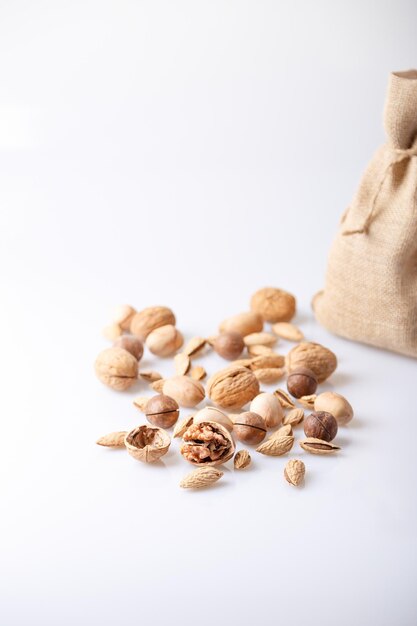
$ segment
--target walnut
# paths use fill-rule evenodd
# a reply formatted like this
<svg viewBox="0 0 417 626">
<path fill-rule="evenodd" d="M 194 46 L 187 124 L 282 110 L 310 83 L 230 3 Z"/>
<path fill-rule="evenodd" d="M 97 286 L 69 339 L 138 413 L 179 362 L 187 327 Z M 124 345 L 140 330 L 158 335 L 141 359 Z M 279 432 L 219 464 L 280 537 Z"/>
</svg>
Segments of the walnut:
<svg viewBox="0 0 417 626">
<path fill-rule="evenodd" d="M 102 383 L 116 390 L 125 390 L 132 386 L 136 381 L 138 376 L 138 360 L 130 353 L 124 349 L 116 347 L 112 347 L 104 350 L 98 355 L 95 364 L 96 375 Z"/>
<path fill-rule="evenodd" d="M 227 409 L 241 408 L 259 394 L 259 382 L 252 371 L 244 367 L 239 367 L 231 366 L 222 370 L 211 376 L 207 383 L 207 394 L 215 404 Z"/>
<path fill-rule="evenodd" d="M 154 306 L 143 309 L 142 311 L 135 313 L 131 319 L 130 326 L 130 332 L 142 339 L 145 339 L 154 330 L 162 326 L 170 324 L 175 326 L 176 321 L 175 316 L 171 309 L 163 306 Z"/>
<path fill-rule="evenodd" d="M 184 445 L 181 448 L 181 454 L 186 460 L 195 465 L 216 465 L 224 463 L 233 456 L 235 449 L 234 441 L 226 428 L 217 423 L 207 421 L 196 424 L 192 424 L 185 432 L 183 436 Z"/>
<path fill-rule="evenodd" d="M 271 323 L 282 322 L 289 322 L 294 316 L 296 308 L 296 299 L 292 294 L 280 289 L 270 287 L 266 287 L 259 290 L 251 297 L 251 310 L 261 315 L 262 319 Z"/>
<path fill-rule="evenodd" d="M 319 383 L 324 382 L 335 370 L 337 366 L 337 357 L 333 352 L 320 344 L 311 342 L 301 342 L 288 353 L 286 359 L 286 366 L 289 373 L 300 367 L 308 368 L 313 371 Z"/>
</svg>

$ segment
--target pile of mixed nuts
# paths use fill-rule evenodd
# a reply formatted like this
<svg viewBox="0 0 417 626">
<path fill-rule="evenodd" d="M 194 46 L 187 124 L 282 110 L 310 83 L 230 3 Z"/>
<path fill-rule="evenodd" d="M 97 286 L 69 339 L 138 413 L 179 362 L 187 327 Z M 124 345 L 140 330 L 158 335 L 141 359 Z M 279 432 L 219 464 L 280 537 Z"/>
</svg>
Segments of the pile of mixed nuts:
<svg viewBox="0 0 417 626">
<path fill-rule="evenodd" d="M 129 305 L 118 307 L 111 324 L 103 333 L 114 345 L 102 351 L 96 359 L 95 368 L 99 381 L 120 392 L 133 386 L 139 378 L 147 382 L 158 395 L 135 398 L 134 405 L 145 415 L 148 422 L 129 432 L 114 432 L 100 438 L 97 443 L 102 446 L 125 447 L 131 456 L 143 462 L 153 462 L 161 458 L 169 449 L 171 438 L 166 429 L 173 428 L 172 437 L 181 437 L 183 441 L 180 451 L 184 459 L 198 467 L 181 481 L 180 486 L 186 488 L 200 488 L 215 483 L 223 474 L 217 467 L 234 457 L 234 469 L 243 470 L 252 463 L 247 449 L 235 450 L 235 441 L 254 446 L 257 453 L 272 456 L 281 456 L 292 450 L 295 439 L 293 429 L 303 422 L 305 438 L 299 442 L 302 449 L 312 454 L 329 455 L 341 449 L 332 443 L 340 425 L 345 426 L 353 417 L 352 407 L 342 395 L 332 392 L 316 393 L 318 385 L 328 379 L 337 367 L 337 359 L 334 353 L 320 344 L 305 341 L 303 332 L 291 322 L 296 310 L 296 298 L 289 293 L 277 288 L 268 287 L 258 290 L 251 298 L 249 311 L 232 316 L 222 322 L 216 337 L 194 337 L 184 345 L 183 336 L 177 328 L 175 315 L 169 307 L 155 306 L 138 311 Z M 157 371 L 142 371 L 139 366 L 145 347 L 155 356 L 173 358 L 174 376 L 165 379 Z M 204 386 L 202 382 L 207 376 L 205 369 L 195 361 L 210 349 L 230 362 L 228 366 L 213 374 Z M 303 482 L 306 467 L 300 459 L 290 459 L 284 469 L 284 478 L 295 487 Z M 285 357 L 273 349 L 279 338 L 298 343 Z M 287 391 L 280 388 L 271 393 L 261 391 L 260 384 L 274 384 L 286 376 Z M 180 417 L 180 407 L 196 408 L 206 397 L 213 403 L 190 415 Z M 263 330 L 266 322 L 272 324 L 269 331 Z M 305 418 L 305 408 L 313 411 Z M 275 429 L 268 437 L 268 429 Z"/>
</svg>

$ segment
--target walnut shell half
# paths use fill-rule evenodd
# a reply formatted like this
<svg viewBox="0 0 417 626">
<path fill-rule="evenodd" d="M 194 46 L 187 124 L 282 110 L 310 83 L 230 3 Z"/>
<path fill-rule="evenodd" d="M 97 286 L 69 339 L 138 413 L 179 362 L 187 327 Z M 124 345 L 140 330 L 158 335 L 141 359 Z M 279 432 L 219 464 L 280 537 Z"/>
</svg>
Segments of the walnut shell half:
<svg viewBox="0 0 417 626">
<path fill-rule="evenodd" d="M 127 451 L 134 458 L 143 462 L 154 462 L 167 453 L 171 442 L 170 438 L 167 432 L 161 428 L 151 427 L 146 425 L 142 425 L 127 433 L 124 440 Z"/>
<path fill-rule="evenodd" d="M 218 423 L 207 421 L 191 425 L 185 432 L 183 436 L 184 443 L 180 450 L 183 457 L 192 464 L 200 466 L 213 465 L 218 465 L 224 463 L 234 455 L 235 449 L 235 445 L 233 439 L 227 429 Z"/>
<path fill-rule="evenodd" d="M 237 409 L 241 408 L 259 394 L 259 383 L 256 377 L 252 371 L 244 367 L 235 367 L 231 366 L 222 370 L 211 376 L 207 383 L 207 393 L 213 402 L 221 407 L 229 409 Z"/>
</svg>

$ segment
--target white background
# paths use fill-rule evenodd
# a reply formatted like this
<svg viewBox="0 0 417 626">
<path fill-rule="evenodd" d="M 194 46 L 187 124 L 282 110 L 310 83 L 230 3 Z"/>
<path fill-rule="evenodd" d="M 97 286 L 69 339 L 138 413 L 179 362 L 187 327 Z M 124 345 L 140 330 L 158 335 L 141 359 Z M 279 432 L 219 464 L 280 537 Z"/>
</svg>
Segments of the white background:
<svg viewBox="0 0 417 626">
<path fill-rule="evenodd" d="M 232 623 L 408 626 L 417 623 L 415 396 L 416 361 L 333 338 L 314 321 L 308 303 L 323 283 L 327 252 L 339 220 L 374 149 L 383 141 L 382 112 L 389 71 L 410 69 L 416 62 L 416 5 L 414 1 L 318 2 L 217 1 L 55 2 L 2 0 L 0 4 L 0 96 L 1 414 L 2 529 L 0 622 L 6 626 L 140 623 L 198 625 Z M 159 466 L 143 466 L 123 452 L 96 447 L 95 438 L 113 430 L 131 429 L 144 419 L 132 406 L 132 397 L 148 392 L 145 384 L 123 395 L 104 388 L 93 376 L 96 353 L 107 345 L 100 333 L 114 306 L 128 301 L 139 308 L 157 303 L 171 306 L 186 337 L 215 332 L 220 319 L 247 308 L 251 292 L 267 284 L 287 288 L 298 296 L 297 320 L 309 339 L 321 341 L 339 354 L 339 370 L 323 388 L 345 393 L 356 409 L 356 418 L 337 438 L 343 449 L 338 458 L 307 457 L 296 445 L 290 456 L 306 460 L 306 487 L 294 490 L 282 478 L 286 458 L 257 458 L 247 473 L 227 472 L 218 487 L 193 494 L 177 486 L 190 467 L 179 457 L 177 440 Z M 159 363 L 147 355 L 143 366 L 171 372 L 172 362 Z M 211 373 L 222 364 L 220 359 L 201 360 Z"/>
</svg>

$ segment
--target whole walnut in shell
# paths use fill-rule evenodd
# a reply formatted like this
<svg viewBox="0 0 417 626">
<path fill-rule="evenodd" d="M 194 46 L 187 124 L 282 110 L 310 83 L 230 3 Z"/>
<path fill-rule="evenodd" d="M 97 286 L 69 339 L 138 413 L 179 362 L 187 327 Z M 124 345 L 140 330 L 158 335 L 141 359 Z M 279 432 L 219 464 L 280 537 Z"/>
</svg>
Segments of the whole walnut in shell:
<svg viewBox="0 0 417 626">
<path fill-rule="evenodd" d="M 163 381 L 162 388 L 164 394 L 176 400 L 180 406 L 191 408 L 194 407 L 204 399 L 205 395 L 204 387 L 200 382 L 185 375 L 177 375 Z"/>
<path fill-rule="evenodd" d="M 95 371 L 97 376 L 102 383 L 116 390 L 125 390 L 132 386 L 137 381 L 138 373 L 138 360 L 129 352 L 123 348 L 115 347 L 104 349 L 98 356 L 95 363 Z"/>
<path fill-rule="evenodd" d="M 224 463 L 234 455 L 235 447 L 234 442 L 228 430 L 218 423 L 208 422 L 193 423 L 185 432 L 183 436 L 184 443 L 180 450 L 183 457 L 188 461 L 195 465 L 216 465 Z"/>
<path fill-rule="evenodd" d="M 259 290 L 251 297 L 251 310 L 261 315 L 262 319 L 271 323 L 282 322 L 289 322 L 295 314 L 296 306 L 296 300 L 293 295 L 281 289 L 268 287 Z"/>
<path fill-rule="evenodd" d="M 255 397 L 259 392 L 259 383 L 256 377 L 252 371 L 244 367 L 238 367 L 231 366 L 222 370 L 211 376 L 207 383 L 207 394 L 213 402 L 221 407 L 229 409 L 241 408 Z"/>
<path fill-rule="evenodd" d="M 286 357 L 286 366 L 288 371 L 291 372 L 299 368 L 309 368 L 316 376 L 318 383 L 324 382 L 335 370 L 337 366 L 337 357 L 333 352 L 320 344 L 311 342 L 302 342 L 290 350 Z"/>
<path fill-rule="evenodd" d="M 166 324 L 168 325 L 161 326 L 155 329 L 147 336 L 146 345 L 151 352 L 156 355 L 162 357 L 172 356 L 183 344 L 183 335 L 171 324 Z"/>
<path fill-rule="evenodd" d="M 125 435 L 125 446 L 129 454 L 136 459 L 145 462 L 154 462 L 166 454 L 169 448 L 171 441 L 167 432 L 160 428 L 150 427 L 146 425 L 141 425 Z"/>
<path fill-rule="evenodd" d="M 139 312 L 135 313 L 132 318 L 130 324 L 130 332 L 135 335 L 144 340 L 155 329 L 168 324 L 175 325 L 176 321 L 174 313 L 168 307 L 160 306 L 151 306 L 153 307 L 148 307 Z"/>
</svg>

